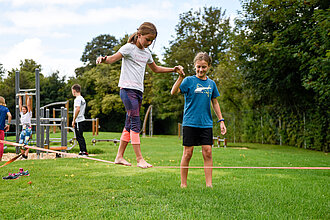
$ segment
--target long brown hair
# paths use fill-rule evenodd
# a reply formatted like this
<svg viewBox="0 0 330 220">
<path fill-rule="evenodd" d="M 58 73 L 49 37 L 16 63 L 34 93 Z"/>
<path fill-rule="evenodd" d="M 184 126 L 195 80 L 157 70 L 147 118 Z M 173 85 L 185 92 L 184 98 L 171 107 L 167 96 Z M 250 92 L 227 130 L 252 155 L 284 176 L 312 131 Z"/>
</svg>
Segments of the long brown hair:
<svg viewBox="0 0 330 220">
<path fill-rule="evenodd" d="M 145 23 L 141 24 L 137 31 L 130 36 L 128 40 L 128 43 L 136 44 L 138 38 L 138 34 L 145 35 L 150 34 L 155 35 L 156 38 L 157 36 L 157 29 L 155 25 L 149 22 L 143 22 Z"/>
</svg>

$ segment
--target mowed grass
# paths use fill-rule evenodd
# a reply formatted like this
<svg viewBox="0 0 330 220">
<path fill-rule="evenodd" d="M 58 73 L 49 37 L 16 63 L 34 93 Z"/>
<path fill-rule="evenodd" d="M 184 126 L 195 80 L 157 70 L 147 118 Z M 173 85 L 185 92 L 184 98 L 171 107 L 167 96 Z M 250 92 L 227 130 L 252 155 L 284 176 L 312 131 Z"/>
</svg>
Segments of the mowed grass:
<svg viewBox="0 0 330 220">
<path fill-rule="evenodd" d="M 17 180 L 1 180 L 0 195 L 0 219 L 330 219 L 329 208 L 330 170 L 281 170 L 259 169 L 213 169 L 213 188 L 205 188 L 205 178 L 203 169 L 190 169 L 188 177 L 188 188 L 180 189 L 180 169 L 157 168 L 143 169 L 135 167 L 126 167 L 83 159 L 67 158 L 59 159 L 17 161 L 0 169 L 1 176 L 5 176 L 10 172 L 17 172 L 20 167 L 29 170 L 31 175 Z M 328 154 L 285 146 L 253 144 L 234 144 L 230 143 L 228 148 L 213 148 L 213 156 L 214 166 L 257 166 L 330 167 L 330 160 Z M 179 166 L 182 154 L 181 140 L 176 136 L 156 136 L 141 138 L 142 152 L 147 161 L 155 166 Z M 102 142 L 93 146 L 91 142 L 92 136 L 90 132 L 85 134 L 89 152 L 97 154 L 93 157 L 113 161 L 119 147 L 112 143 Z M 201 147 L 195 147 L 194 153 L 190 166 L 203 166 Z M 126 159 L 136 165 L 135 154 L 130 144 L 125 154 Z M 120 133 L 101 133 L 96 139 L 106 139 L 120 138 Z M 74 152 L 79 151 L 77 146 Z"/>
</svg>

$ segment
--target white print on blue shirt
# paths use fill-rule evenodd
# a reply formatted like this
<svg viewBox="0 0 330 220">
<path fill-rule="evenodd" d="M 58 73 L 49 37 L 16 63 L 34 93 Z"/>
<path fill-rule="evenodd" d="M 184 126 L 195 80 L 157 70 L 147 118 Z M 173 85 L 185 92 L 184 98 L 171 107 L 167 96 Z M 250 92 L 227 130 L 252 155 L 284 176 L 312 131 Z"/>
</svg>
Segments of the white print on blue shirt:
<svg viewBox="0 0 330 220">
<path fill-rule="evenodd" d="M 197 84 L 197 87 L 194 92 L 197 93 L 203 93 L 208 95 L 208 97 L 209 97 L 212 90 L 212 89 L 209 84 L 208 87 L 204 87 L 200 84 Z"/>
</svg>

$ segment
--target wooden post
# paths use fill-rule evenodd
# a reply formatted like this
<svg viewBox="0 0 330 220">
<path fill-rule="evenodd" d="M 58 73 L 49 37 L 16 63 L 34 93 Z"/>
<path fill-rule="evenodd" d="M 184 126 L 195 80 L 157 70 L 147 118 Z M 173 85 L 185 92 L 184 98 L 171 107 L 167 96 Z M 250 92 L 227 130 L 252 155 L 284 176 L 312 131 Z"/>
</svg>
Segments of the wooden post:
<svg viewBox="0 0 330 220">
<path fill-rule="evenodd" d="M 96 118 L 96 136 L 98 136 L 99 128 L 99 118 Z"/>
<path fill-rule="evenodd" d="M 95 136 L 95 121 L 96 120 L 92 119 L 92 128 L 93 136 Z"/>
</svg>

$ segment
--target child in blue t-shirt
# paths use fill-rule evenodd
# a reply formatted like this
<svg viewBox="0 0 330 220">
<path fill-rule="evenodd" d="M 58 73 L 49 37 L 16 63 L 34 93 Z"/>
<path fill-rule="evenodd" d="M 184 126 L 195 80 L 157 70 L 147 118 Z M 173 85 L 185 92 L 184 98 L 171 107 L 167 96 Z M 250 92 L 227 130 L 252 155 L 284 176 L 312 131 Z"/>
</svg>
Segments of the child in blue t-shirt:
<svg viewBox="0 0 330 220">
<path fill-rule="evenodd" d="M 10 123 L 12 118 L 11 114 L 6 106 L 5 100 L 1 95 L 0 97 L 0 140 L 4 140 L 4 132 L 9 130 L 10 126 Z M 2 158 L 4 150 L 4 144 L 2 143 L 0 143 L 0 161 L 2 161 Z M 8 119 L 8 123 L 6 126 L 5 121 L 7 115 Z"/>
<path fill-rule="evenodd" d="M 184 78 L 184 74 L 180 74 L 179 77 L 173 86 L 171 92 L 172 95 L 176 94 L 180 92 L 184 94 L 185 101 L 184 108 L 184 113 L 182 127 L 183 125 L 183 142 L 184 150 L 181 162 L 181 187 L 187 187 L 187 179 L 189 162 L 193 153 L 194 146 L 202 146 L 202 152 L 204 160 L 204 167 L 213 167 L 212 153 L 213 137 L 212 127 L 213 129 L 213 122 L 211 114 L 211 104 L 218 118 L 218 122 L 220 122 L 221 134 L 226 134 L 226 127 L 221 112 L 219 104 L 216 98 L 220 95 L 214 81 L 208 78 L 206 74 L 211 65 L 211 58 L 207 53 L 201 52 L 196 55 L 194 60 L 194 64 L 196 71 L 195 75 Z M 206 187 L 212 187 L 212 168 L 205 168 Z"/>
</svg>

